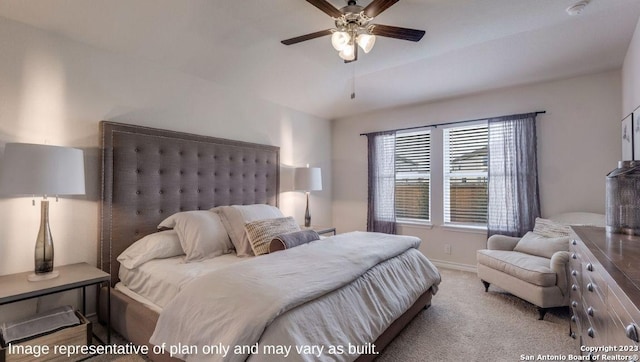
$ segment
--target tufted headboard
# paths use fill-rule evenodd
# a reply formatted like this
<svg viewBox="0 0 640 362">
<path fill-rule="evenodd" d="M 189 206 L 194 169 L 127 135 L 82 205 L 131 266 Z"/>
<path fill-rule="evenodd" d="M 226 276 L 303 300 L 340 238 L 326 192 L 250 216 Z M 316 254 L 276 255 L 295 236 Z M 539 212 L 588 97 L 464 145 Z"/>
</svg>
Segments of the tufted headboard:
<svg viewBox="0 0 640 362">
<path fill-rule="evenodd" d="M 135 241 L 148 234 L 155 232 L 158 224 L 169 215 L 181 211 L 210 209 L 215 206 L 241 204 L 263 204 L 278 205 L 279 183 L 279 147 L 242 142 L 138 126 L 102 121 L 100 125 L 102 156 L 102 185 L 101 196 L 98 264 L 101 269 L 111 274 L 112 287 L 118 280 L 119 264 L 115 258 Z"/>
</svg>

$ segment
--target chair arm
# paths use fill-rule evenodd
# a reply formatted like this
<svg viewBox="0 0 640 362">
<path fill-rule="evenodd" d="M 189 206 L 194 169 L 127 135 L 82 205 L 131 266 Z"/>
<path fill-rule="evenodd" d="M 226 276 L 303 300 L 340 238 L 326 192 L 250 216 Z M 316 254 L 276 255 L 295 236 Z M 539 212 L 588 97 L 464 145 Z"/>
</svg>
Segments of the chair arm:
<svg viewBox="0 0 640 362">
<path fill-rule="evenodd" d="M 513 251 L 513 250 L 520 239 L 519 237 L 513 237 L 502 235 L 495 234 L 489 237 L 487 244 L 487 248 L 491 250 L 498 250 Z"/>
<path fill-rule="evenodd" d="M 570 253 L 567 251 L 558 251 L 553 254 L 550 262 L 550 266 L 551 270 L 555 272 L 557 276 L 557 285 L 565 296 L 568 292 L 568 266 L 570 258 Z"/>
</svg>

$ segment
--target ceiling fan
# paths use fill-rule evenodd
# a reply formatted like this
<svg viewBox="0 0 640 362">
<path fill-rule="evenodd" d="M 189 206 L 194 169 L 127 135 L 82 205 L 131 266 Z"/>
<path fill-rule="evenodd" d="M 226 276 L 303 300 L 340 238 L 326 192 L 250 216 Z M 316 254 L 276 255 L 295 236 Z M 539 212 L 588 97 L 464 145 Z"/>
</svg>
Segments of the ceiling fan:
<svg viewBox="0 0 640 362">
<path fill-rule="evenodd" d="M 281 41 L 282 44 L 290 45 L 324 36 L 331 35 L 332 45 L 339 52 L 339 56 L 347 63 L 357 60 L 358 45 L 366 54 L 372 49 L 375 42 L 376 36 L 380 36 L 406 40 L 416 42 L 422 39 L 426 31 L 371 23 L 374 18 L 400 0 L 374 0 L 365 7 L 358 5 L 355 0 L 347 0 L 347 6 L 340 9 L 336 8 L 326 0 L 306 0 L 310 3 L 328 15 L 332 17 L 335 22 L 335 29 L 328 29 L 296 37 Z"/>
</svg>

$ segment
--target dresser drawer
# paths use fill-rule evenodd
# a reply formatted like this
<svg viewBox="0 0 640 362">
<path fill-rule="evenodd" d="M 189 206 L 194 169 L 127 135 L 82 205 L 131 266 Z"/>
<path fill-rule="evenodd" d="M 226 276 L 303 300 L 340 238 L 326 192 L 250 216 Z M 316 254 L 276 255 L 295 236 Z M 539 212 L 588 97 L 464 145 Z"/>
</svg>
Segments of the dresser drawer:
<svg viewBox="0 0 640 362">
<path fill-rule="evenodd" d="M 584 255 L 587 253 L 586 248 L 582 242 L 578 239 L 575 238 L 570 240 L 570 245 L 569 250 L 570 254 L 569 265 L 569 269 L 571 277 L 580 284 L 581 282 L 582 265 L 582 261 L 584 261 Z"/>
<path fill-rule="evenodd" d="M 592 321 L 588 319 L 581 321 L 581 344 L 587 346 L 594 347 L 598 346 L 602 346 L 606 339 L 607 335 L 607 331 L 605 328 L 604 330 L 592 324 Z"/>
<path fill-rule="evenodd" d="M 595 272 L 590 272 L 585 267 L 583 270 L 582 283 L 580 290 L 586 304 L 591 303 L 594 307 L 597 306 L 606 310 L 606 301 L 608 290 L 608 286 L 600 275 Z M 591 263 L 587 263 L 586 266 L 591 265 Z"/>
<path fill-rule="evenodd" d="M 579 339 L 581 346 L 600 348 L 606 346 L 616 350 L 606 354 L 610 357 L 615 356 L 629 356 L 640 355 L 640 287 L 640 274 L 638 270 L 638 260 L 640 260 L 640 237 L 606 233 L 605 228 L 585 227 L 572 227 L 573 232 L 569 245 L 570 256 L 569 269 L 570 302 L 572 310 L 571 331 L 577 330 L 575 338 Z"/>
<path fill-rule="evenodd" d="M 571 336 L 572 338 L 577 339 L 581 334 L 582 321 L 587 319 L 586 315 L 582 306 L 582 300 L 580 294 L 575 292 L 572 292 L 570 300 L 571 315 L 570 320 L 571 326 L 570 324 Z"/>
<path fill-rule="evenodd" d="M 569 272 L 570 274 L 569 279 L 569 283 L 574 283 L 578 285 L 579 287 L 582 283 L 582 269 L 581 264 L 578 260 L 574 263 L 570 263 L 569 266 Z"/>
<path fill-rule="evenodd" d="M 608 331 L 609 341 L 611 345 L 620 346 L 628 346 L 631 352 L 637 352 L 632 354 L 636 354 L 640 348 L 640 311 L 629 301 L 625 295 L 621 293 L 614 287 L 610 287 L 608 296 L 610 316 L 610 323 Z"/>
</svg>

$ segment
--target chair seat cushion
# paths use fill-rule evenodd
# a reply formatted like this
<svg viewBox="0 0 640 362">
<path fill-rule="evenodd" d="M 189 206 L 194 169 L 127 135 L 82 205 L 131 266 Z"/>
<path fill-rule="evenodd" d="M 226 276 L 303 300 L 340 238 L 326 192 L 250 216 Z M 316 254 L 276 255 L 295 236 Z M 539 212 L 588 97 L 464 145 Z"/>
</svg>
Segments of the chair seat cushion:
<svg viewBox="0 0 640 362">
<path fill-rule="evenodd" d="M 477 259 L 478 263 L 510 275 L 517 278 L 535 285 L 546 287 L 555 286 L 557 281 L 556 273 L 550 269 L 550 259 L 542 257 L 512 251 L 494 250 L 485 250 L 477 250 Z"/>
</svg>

